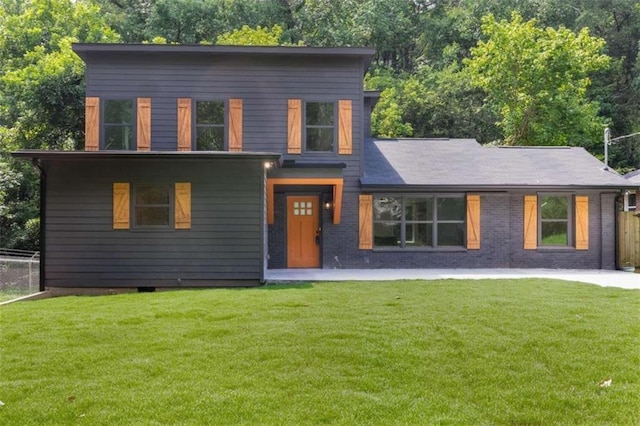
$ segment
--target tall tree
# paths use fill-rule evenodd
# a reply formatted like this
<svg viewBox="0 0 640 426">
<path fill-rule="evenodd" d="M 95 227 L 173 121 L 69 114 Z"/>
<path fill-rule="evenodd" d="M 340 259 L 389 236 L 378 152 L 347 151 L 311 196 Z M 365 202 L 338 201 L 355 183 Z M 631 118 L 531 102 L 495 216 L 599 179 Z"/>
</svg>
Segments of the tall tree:
<svg viewBox="0 0 640 426">
<path fill-rule="evenodd" d="M 607 121 L 600 116 L 598 103 L 587 100 L 586 91 L 590 84 L 590 74 L 607 68 L 611 59 L 602 53 L 605 45 L 604 40 L 591 36 L 586 28 L 576 33 L 562 27 L 558 29 L 537 27 L 535 19 L 525 22 L 519 14 L 513 13 L 511 21 L 497 21 L 491 14 L 483 19 L 482 32 L 487 38 L 471 50 L 472 58 L 465 61 L 473 85 L 487 91 L 487 101 L 501 118 L 499 124 L 507 143 L 519 145 L 584 145 L 599 139 Z"/>
<path fill-rule="evenodd" d="M 0 95 L 0 169 L 4 175 L 0 182 L 0 198 L 2 205 L 0 212 L 0 247 L 11 247 L 33 249 L 37 247 L 38 186 L 37 175 L 29 164 L 12 160 L 7 153 L 19 149 L 63 149 L 78 148 L 82 146 L 83 127 L 84 70 L 82 62 L 71 50 L 71 43 L 75 41 L 88 42 L 101 42 L 116 41 L 119 37 L 104 24 L 98 8 L 87 1 L 55 0 L 34 0 L 22 1 L 0 0 Z"/>
</svg>

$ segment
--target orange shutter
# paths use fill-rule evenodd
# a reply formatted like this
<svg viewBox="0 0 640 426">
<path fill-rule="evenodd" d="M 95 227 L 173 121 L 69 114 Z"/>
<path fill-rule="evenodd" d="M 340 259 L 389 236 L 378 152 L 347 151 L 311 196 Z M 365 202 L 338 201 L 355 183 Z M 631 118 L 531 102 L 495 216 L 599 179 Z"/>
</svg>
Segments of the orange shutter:
<svg viewBox="0 0 640 426">
<path fill-rule="evenodd" d="M 480 195 L 475 195 L 467 194 L 467 249 L 480 249 Z"/>
<path fill-rule="evenodd" d="M 537 234 L 538 236 L 537 226 L 538 222 L 537 217 L 537 195 L 526 195 L 524 198 L 524 249 L 537 249 Z"/>
<path fill-rule="evenodd" d="M 192 151 L 192 102 L 190 98 L 179 98 L 177 101 L 177 143 L 177 151 Z"/>
<path fill-rule="evenodd" d="M 588 196 L 576 196 L 575 199 L 575 242 L 577 250 L 589 250 L 589 201 Z"/>
<path fill-rule="evenodd" d="M 361 194 L 359 197 L 359 249 L 363 250 L 372 249 L 373 247 L 373 234 L 372 213 L 373 195 Z"/>
<path fill-rule="evenodd" d="M 100 99 L 97 97 L 86 97 L 85 102 L 85 151 L 99 151 L 100 120 Z"/>
<path fill-rule="evenodd" d="M 339 100 L 339 110 L 338 121 L 339 127 L 338 150 L 338 154 L 352 154 L 352 100 Z"/>
<path fill-rule="evenodd" d="M 290 154 L 298 154 L 302 153 L 301 146 L 302 116 L 301 118 L 302 101 L 299 99 L 288 99 L 288 152 Z"/>
<path fill-rule="evenodd" d="M 130 183 L 113 183 L 113 229 L 129 229 L 130 225 Z"/>
<path fill-rule="evenodd" d="M 137 98 L 137 151 L 150 151 L 151 145 L 151 98 Z"/>
<path fill-rule="evenodd" d="M 243 103 L 242 99 L 229 99 L 229 151 L 234 152 L 242 152 L 243 127 Z"/>
<path fill-rule="evenodd" d="M 175 185 L 175 229 L 191 229 L 191 183 L 185 182 L 177 182 Z"/>
</svg>

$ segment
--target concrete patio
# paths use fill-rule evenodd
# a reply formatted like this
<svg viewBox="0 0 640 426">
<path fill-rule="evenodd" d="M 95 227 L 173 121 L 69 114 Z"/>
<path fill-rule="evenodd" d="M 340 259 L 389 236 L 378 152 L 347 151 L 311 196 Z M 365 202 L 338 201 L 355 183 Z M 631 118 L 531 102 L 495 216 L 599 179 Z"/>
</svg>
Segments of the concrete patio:
<svg viewBox="0 0 640 426">
<path fill-rule="evenodd" d="M 606 287 L 615 287 L 629 289 L 640 289 L 640 274 L 620 271 L 600 270 L 570 270 L 548 269 L 272 269 L 265 272 L 266 283 L 325 281 L 380 281 L 404 279 L 436 280 L 443 279 L 503 279 L 526 278 L 547 278 L 588 283 Z"/>
</svg>

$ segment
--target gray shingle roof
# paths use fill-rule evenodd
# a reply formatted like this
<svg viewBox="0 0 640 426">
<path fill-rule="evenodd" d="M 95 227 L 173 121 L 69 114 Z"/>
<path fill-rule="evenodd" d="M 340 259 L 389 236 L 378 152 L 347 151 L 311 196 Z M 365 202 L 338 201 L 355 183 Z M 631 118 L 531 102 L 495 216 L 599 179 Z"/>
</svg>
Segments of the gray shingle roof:
<svg viewBox="0 0 640 426">
<path fill-rule="evenodd" d="M 631 183 L 636 185 L 640 185 L 640 169 L 634 171 L 624 175 L 625 178 L 631 182 Z"/>
<path fill-rule="evenodd" d="M 598 160 L 582 148 L 570 147 L 484 147 L 472 139 L 379 139 L 365 141 L 365 173 L 361 180 L 364 186 L 397 186 L 408 185 L 430 187 L 502 188 L 525 187 L 567 187 L 624 188 L 632 186 L 627 180 Z"/>
</svg>

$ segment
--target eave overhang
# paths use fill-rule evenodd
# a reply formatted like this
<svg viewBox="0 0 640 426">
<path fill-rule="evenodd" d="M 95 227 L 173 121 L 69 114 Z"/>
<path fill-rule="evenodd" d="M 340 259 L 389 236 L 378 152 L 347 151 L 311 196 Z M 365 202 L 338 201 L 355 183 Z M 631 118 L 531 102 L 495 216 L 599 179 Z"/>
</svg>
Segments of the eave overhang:
<svg viewBox="0 0 640 426">
<path fill-rule="evenodd" d="M 483 192 L 487 193 L 494 192 L 510 192 L 543 191 L 549 192 L 558 191 L 575 191 L 596 190 L 616 193 L 625 190 L 638 188 L 632 185 L 626 186 L 619 186 L 595 185 L 591 186 L 579 185 L 472 185 L 419 185 L 397 184 L 382 184 L 362 183 L 361 188 L 368 192 L 374 192 L 378 191 L 383 192 Z"/>
<path fill-rule="evenodd" d="M 216 151 L 61 151 L 39 150 L 20 150 L 10 154 L 15 157 L 36 160 L 80 161 L 93 160 L 169 160 L 174 161 L 186 160 L 190 161 L 231 160 L 263 161 L 268 162 L 270 167 L 280 167 L 282 164 L 282 156 L 280 153 L 266 152 L 238 152 Z"/>
<path fill-rule="evenodd" d="M 367 70 L 375 52 L 375 48 L 365 47 L 319 47 L 297 46 L 243 46 L 221 45 L 183 44 L 135 44 L 113 43 L 74 43 L 71 48 L 85 62 L 95 56 L 102 58 L 114 55 L 132 55 L 139 56 L 144 55 L 163 56 L 167 55 L 178 56 L 237 56 L 255 56 L 307 57 L 326 58 L 330 57 L 357 58 L 362 60 L 364 64 L 364 70 Z"/>
</svg>

